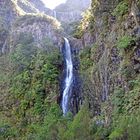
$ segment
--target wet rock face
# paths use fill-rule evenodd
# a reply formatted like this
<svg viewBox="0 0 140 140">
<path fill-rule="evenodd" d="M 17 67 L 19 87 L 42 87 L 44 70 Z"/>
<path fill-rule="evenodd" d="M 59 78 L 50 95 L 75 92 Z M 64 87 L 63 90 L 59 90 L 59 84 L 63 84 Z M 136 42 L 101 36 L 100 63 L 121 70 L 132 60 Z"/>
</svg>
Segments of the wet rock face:
<svg viewBox="0 0 140 140">
<path fill-rule="evenodd" d="M 69 102 L 70 111 L 71 111 L 74 116 L 78 111 L 79 111 L 82 104 L 83 104 L 82 89 L 82 80 L 80 76 L 80 66 L 79 53 L 80 51 L 83 47 L 82 40 L 79 39 L 69 38 L 69 40 L 71 47 L 72 58 L 73 66 L 73 84 L 71 88 L 71 94 Z"/>
<path fill-rule="evenodd" d="M 80 49 L 72 47 L 72 53 L 73 69 L 73 76 L 74 74 L 73 78 L 74 77 L 73 81 L 72 94 L 70 104 L 71 112 L 74 114 L 76 114 L 79 110 L 82 103 L 82 100 L 81 91 L 82 93 L 81 88 L 82 83 L 81 85 L 81 80 L 80 76 L 79 71 L 80 64 L 78 56 L 79 50 Z"/>
</svg>

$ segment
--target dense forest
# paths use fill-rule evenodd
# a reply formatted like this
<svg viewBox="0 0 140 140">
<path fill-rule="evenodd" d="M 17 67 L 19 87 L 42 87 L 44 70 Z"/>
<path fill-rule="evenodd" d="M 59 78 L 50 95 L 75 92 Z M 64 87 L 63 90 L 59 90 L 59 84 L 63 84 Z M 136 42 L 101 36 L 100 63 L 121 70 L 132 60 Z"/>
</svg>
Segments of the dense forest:
<svg viewBox="0 0 140 140">
<path fill-rule="evenodd" d="M 47 8 L 43 2 L 39 0 L 0 0 L 0 139 L 3 140 L 140 140 L 140 0 L 67 0 L 66 3 L 58 5 L 54 10 Z M 73 79 L 69 88 L 70 94 L 67 105 L 68 107 L 66 114 L 64 114 L 62 105 L 64 93 L 67 84 L 65 84 L 68 66 L 65 61 L 66 55 L 71 55 L 73 72 Z M 68 51 L 66 47 L 70 47 L 71 52 L 65 52 Z M 66 45 L 66 37 L 69 41 Z"/>
</svg>

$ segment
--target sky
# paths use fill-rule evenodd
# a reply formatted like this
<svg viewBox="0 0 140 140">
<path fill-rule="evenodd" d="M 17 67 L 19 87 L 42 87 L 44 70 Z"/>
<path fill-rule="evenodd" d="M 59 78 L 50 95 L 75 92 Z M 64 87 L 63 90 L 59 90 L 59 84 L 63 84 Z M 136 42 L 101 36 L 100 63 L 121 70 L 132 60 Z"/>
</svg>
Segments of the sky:
<svg viewBox="0 0 140 140">
<path fill-rule="evenodd" d="M 47 7 L 51 9 L 53 9 L 58 5 L 65 2 L 67 0 L 41 0 L 45 3 L 46 7 Z"/>
</svg>

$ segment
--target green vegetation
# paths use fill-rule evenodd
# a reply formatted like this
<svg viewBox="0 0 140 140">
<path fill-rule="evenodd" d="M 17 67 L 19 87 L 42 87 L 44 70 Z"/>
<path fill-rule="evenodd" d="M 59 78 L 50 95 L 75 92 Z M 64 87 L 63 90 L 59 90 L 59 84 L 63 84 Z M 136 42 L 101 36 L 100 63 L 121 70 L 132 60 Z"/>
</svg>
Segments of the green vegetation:
<svg viewBox="0 0 140 140">
<path fill-rule="evenodd" d="M 121 116 L 119 116 L 118 121 L 117 119 L 115 123 L 114 121 L 113 127 L 114 127 L 112 132 L 109 137 L 112 140 L 120 138 L 125 139 L 134 140 L 138 140 L 140 137 L 139 131 L 140 129 L 139 125 L 140 123 L 139 118 L 140 120 L 140 115 L 138 114 L 140 112 L 136 112 L 138 113 L 130 114 Z"/>
<path fill-rule="evenodd" d="M 131 85 L 131 89 L 128 94 L 124 94 L 124 92 L 118 93 L 119 96 L 118 101 L 115 102 L 118 104 L 115 104 L 116 109 L 119 109 L 119 112 L 114 112 L 113 115 L 112 131 L 109 137 L 112 140 L 119 138 L 127 139 L 132 140 L 138 140 L 140 137 L 139 132 L 140 128 L 139 126 L 140 122 L 139 120 L 140 116 L 139 114 L 140 110 L 139 105 L 139 100 L 140 84 L 139 77 L 137 77 L 136 80 L 130 81 Z"/>
<path fill-rule="evenodd" d="M 112 14 L 114 16 L 120 17 L 124 15 L 128 12 L 128 2 L 125 0 L 124 0 L 120 2 L 114 10 Z"/>
<path fill-rule="evenodd" d="M 64 138 L 62 139 L 69 140 L 86 140 L 84 139 L 88 140 L 92 140 L 91 139 L 90 131 L 91 133 L 90 126 L 90 115 L 87 107 L 85 106 L 83 106 L 81 110 L 79 112 L 74 118 L 73 123 L 72 121 L 64 135 Z"/>
<path fill-rule="evenodd" d="M 122 37 L 118 39 L 117 46 L 117 47 L 121 49 L 125 49 L 129 47 L 130 45 L 131 47 L 131 43 L 136 39 L 130 36 L 125 35 L 125 36 Z"/>
<path fill-rule="evenodd" d="M 48 114 L 44 119 L 43 123 L 41 124 L 35 125 L 31 125 L 28 132 L 27 139 L 44 140 L 60 139 L 69 140 L 74 140 L 72 139 L 81 140 L 90 140 L 90 120 L 89 113 L 86 107 L 83 107 L 79 113 L 75 116 L 74 121 L 73 119 L 71 115 L 72 114 L 69 114 L 65 117 L 63 117 L 59 108 L 57 105 L 53 105 L 48 112 Z"/>
<path fill-rule="evenodd" d="M 81 51 L 80 54 L 80 63 L 81 61 L 80 66 L 80 71 L 83 72 L 87 72 L 89 68 L 91 68 L 93 66 L 93 62 L 91 58 L 91 49 L 93 48 L 89 47 L 87 47 Z"/>
<path fill-rule="evenodd" d="M 37 49 L 30 34 L 21 34 L 17 43 L 17 44 L 11 53 L 11 64 L 12 68 L 9 76 L 10 80 L 10 99 L 12 103 L 12 107 L 9 111 L 11 114 L 11 118 L 8 123 L 5 119 L 5 123 L 2 123 L 1 128 L 3 130 L 0 135 L 2 139 L 8 138 L 12 138 L 14 137 L 18 139 L 24 137 L 29 126 L 37 123 L 41 123 L 47 115 L 49 110 L 51 106 L 56 103 L 59 95 L 59 86 L 60 66 L 62 62 L 60 54 L 56 47 L 54 50 L 52 44 L 46 38 L 45 44 L 47 41 L 46 48 L 45 46 L 46 51 L 41 49 Z"/>
<path fill-rule="evenodd" d="M 88 31 L 93 32 L 94 28 L 94 18 L 92 14 L 91 9 L 89 9 L 85 11 L 82 15 L 83 17 L 79 25 L 78 27 L 77 25 L 77 27 L 74 34 L 73 35 L 74 37 L 79 39 L 80 38 L 82 37 L 85 31 Z"/>
<path fill-rule="evenodd" d="M 63 129 L 63 125 L 64 125 L 68 124 L 65 122 L 69 121 L 70 118 L 65 118 L 63 117 L 60 109 L 58 105 L 54 104 L 53 104 L 48 111 L 47 114 L 41 123 L 31 124 L 28 128 L 28 132 L 26 136 L 26 139 L 43 140 L 44 140 L 48 139 L 46 140 L 58 139 L 59 137 L 59 133 L 60 129 Z"/>
</svg>

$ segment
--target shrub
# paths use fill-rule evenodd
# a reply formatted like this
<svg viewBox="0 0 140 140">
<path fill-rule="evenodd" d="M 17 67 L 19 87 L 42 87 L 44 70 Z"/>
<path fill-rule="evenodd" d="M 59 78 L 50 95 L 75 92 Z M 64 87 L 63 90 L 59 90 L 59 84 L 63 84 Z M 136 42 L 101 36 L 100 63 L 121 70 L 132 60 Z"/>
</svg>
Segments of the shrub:
<svg viewBox="0 0 140 140">
<path fill-rule="evenodd" d="M 87 47 L 81 51 L 80 54 L 80 63 L 81 61 L 80 66 L 81 72 L 87 71 L 92 65 L 93 67 L 93 62 L 91 58 L 91 48 L 89 47 Z"/>
<path fill-rule="evenodd" d="M 131 44 L 135 39 L 135 38 L 125 35 L 126 36 L 124 36 L 120 38 L 119 39 L 117 43 L 117 47 L 121 49 L 124 49 L 130 46 Z"/>
<path fill-rule="evenodd" d="M 16 45 L 11 54 L 11 60 L 14 65 L 15 69 L 22 70 L 23 70 L 23 68 L 27 67 L 36 54 L 37 53 L 37 49 L 34 45 L 33 43 L 33 39 L 32 35 L 28 34 L 21 33 L 19 37 Z"/>
<path fill-rule="evenodd" d="M 68 129 L 64 135 L 65 135 L 63 139 L 68 140 L 91 140 L 90 130 L 91 132 L 90 123 L 90 116 L 89 111 L 87 107 L 83 106 L 76 116 L 74 118 L 73 122 L 70 124 Z"/>
<path fill-rule="evenodd" d="M 43 119 L 44 119 L 49 110 L 49 106 L 52 104 L 57 102 L 57 97 L 59 93 L 59 78 L 61 61 L 61 57 L 58 48 L 55 48 L 52 43 L 48 40 L 44 39 L 45 43 L 46 47 L 45 45 L 46 50 L 35 47 L 33 41 L 32 37 L 30 35 L 22 34 L 19 38 L 13 52 L 11 54 L 11 62 L 14 69 L 13 74 L 11 77 L 10 89 L 11 97 L 14 101 L 13 102 L 12 115 L 16 116 L 17 117 L 16 122 L 13 122 L 18 128 L 21 133 L 20 132 L 21 137 L 24 137 L 28 128 L 31 124 L 35 124 L 36 127 L 40 127 L 38 125 L 41 121 L 43 124 Z M 37 135 L 31 133 L 29 137 L 33 137 Z M 44 129 L 46 128 L 42 128 L 40 129 Z M 19 69 L 20 66 L 20 71 Z M 52 122 L 47 122 L 50 123 Z M 53 129 L 52 132 L 53 134 Z"/>
<path fill-rule="evenodd" d="M 74 34 L 72 35 L 76 38 L 80 38 L 85 34 L 83 33 L 87 30 L 91 32 L 92 33 L 94 29 L 94 24 L 95 22 L 94 17 L 91 11 L 91 9 L 89 9 L 85 11 L 82 16 L 83 16 L 83 18 L 80 23 L 80 24 L 77 28 Z"/>
<path fill-rule="evenodd" d="M 124 89 L 119 88 L 118 87 L 115 91 L 114 89 L 114 96 L 112 98 L 112 102 L 114 106 L 115 110 L 114 109 L 115 113 L 123 113 L 124 112 L 124 108 L 122 107 L 124 107 L 125 97 L 124 98 L 125 94 L 123 90 Z"/>
<path fill-rule="evenodd" d="M 110 135 L 109 134 L 109 139 L 112 140 L 121 139 L 136 140 L 140 139 L 140 132 L 139 134 L 140 126 L 140 116 L 138 111 L 137 113 L 124 115 L 120 116 L 119 115 L 117 120 L 114 120 L 113 125 L 112 129 L 113 127 L 113 129 Z"/>
<path fill-rule="evenodd" d="M 120 2 L 114 10 L 112 14 L 114 16 L 118 16 L 116 17 L 122 16 L 128 12 L 128 3 L 124 1 L 123 1 L 121 2 Z"/>
</svg>

